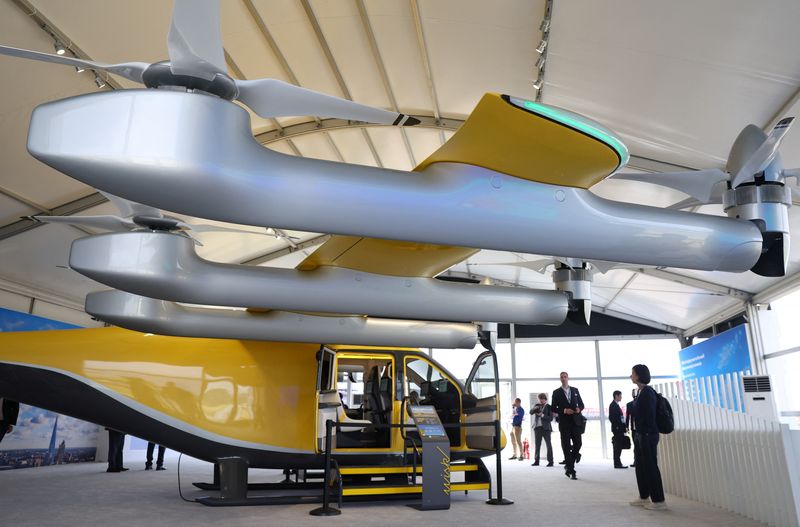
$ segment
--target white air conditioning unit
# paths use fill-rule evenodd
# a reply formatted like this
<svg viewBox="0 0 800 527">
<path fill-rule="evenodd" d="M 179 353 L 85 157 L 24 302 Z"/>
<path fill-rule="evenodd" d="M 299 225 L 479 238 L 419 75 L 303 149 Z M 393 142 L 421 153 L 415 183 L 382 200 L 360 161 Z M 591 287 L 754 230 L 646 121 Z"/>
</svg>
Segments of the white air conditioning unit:
<svg viewBox="0 0 800 527">
<path fill-rule="evenodd" d="M 744 397 L 744 408 L 746 413 L 766 420 L 777 421 L 778 417 L 769 376 L 754 376 L 742 376 L 743 393 Z"/>
</svg>

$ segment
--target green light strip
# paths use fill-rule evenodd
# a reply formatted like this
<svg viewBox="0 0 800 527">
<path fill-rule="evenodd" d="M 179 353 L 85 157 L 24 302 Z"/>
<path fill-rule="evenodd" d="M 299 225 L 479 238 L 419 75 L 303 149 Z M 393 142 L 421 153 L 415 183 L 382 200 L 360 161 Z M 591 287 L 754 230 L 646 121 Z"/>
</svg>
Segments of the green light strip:
<svg viewBox="0 0 800 527">
<path fill-rule="evenodd" d="M 532 101 L 509 97 L 509 100 L 515 105 L 526 109 L 580 131 L 597 139 L 606 144 L 616 151 L 620 159 L 620 167 L 625 166 L 629 160 L 629 153 L 627 147 L 614 134 L 595 123 L 590 122 L 587 118 L 578 115 L 561 109 L 537 103 Z"/>
</svg>

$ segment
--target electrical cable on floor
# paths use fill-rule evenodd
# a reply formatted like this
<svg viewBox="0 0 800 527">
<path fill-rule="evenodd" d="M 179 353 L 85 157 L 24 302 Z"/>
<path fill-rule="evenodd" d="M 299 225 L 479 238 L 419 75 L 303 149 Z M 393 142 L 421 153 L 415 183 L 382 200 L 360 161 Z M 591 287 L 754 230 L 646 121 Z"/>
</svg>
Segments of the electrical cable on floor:
<svg viewBox="0 0 800 527">
<path fill-rule="evenodd" d="M 192 503 L 196 502 L 196 500 L 188 499 L 183 496 L 181 487 L 180 474 L 180 466 L 182 457 L 182 453 L 180 453 L 179 456 L 177 467 L 177 471 L 178 485 L 179 496 L 185 501 Z"/>
</svg>

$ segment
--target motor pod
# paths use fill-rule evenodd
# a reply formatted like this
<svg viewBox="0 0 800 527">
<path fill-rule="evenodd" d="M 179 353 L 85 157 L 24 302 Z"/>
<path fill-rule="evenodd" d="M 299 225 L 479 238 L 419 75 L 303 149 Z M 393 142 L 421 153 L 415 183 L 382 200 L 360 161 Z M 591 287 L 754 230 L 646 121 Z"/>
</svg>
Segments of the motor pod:
<svg viewBox="0 0 800 527">
<path fill-rule="evenodd" d="M 588 325 L 590 321 L 592 303 L 591 302 L 591 292 L 592 272 L 587 263 L 579 260 L 563 262 L 557 261 L 553 276 L 553 281 L 557 290 L 568 294 L 568 310 L 567 319 L 581 325 Z"/>
<path fill-rule="evenodd" d="M 497 342 L 498 330 L 498 324 L 493 322 L 482 322 L 478 324 L 479 329 L 478 332 L 478 339 L 481 345 L 486 349 L 490 351 L 495 351 Z"/>
<path fill-rule="evenodd" d="M 353 345 L 452 348 L 473 349 L 477 342 L 478 329 L 475 324 L 377 318 L 358 316 L 325 316 L 279 311 L 254 312 L 239 310 L 192 307 L 115 290 L 89 293 L 86 298 L 85 311 L 100 320 L 131 330 L 154 334 L 189 337 L 288 342 L 349 344 Z"/>
<path fill-rule="evenodd" d="M 748 220 L 757 226 L 761 232 L 763 240 L 761 256 L 751 270 L 758 275 L 769 277 L 779 277 L 785 275 L 789 254 L 789 229 L 788 210 L 792 203 L 790 188 L 778 181 L 765 181 L 757 176 L 755 182 L 743 184 L 734 189 L 728 189 L 723 195 L 723 208 L 727 215 L 732 218 Z"/>
</svg>

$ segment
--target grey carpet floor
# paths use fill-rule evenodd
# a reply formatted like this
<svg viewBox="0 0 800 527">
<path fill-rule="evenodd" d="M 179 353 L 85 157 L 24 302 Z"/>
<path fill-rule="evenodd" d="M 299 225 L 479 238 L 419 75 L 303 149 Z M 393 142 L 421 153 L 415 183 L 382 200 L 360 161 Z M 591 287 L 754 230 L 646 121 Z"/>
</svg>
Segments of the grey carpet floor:
<svg viewBox="0 0 800 527">
<path fill-rule="evenodd" d="M 223 508 L 213 508 L 181 500 L 178 494 L 177 455 L 170 453 L 167 458 L 167 472 L 143 471 L 143 462 L 130 455 L 125 463 L 132 470 L 118 474 L 104 473 L 105 464 L 79 464 L 0 472 L 0 508 L 5 526 L 73 526 L 96 525 L 133 526 L 224 525 L 228 527 L 259 525 L 302 526 L 395 525 L 452 524 L 464 526 L 537 525 L 596 527 L 630 525 L 698 527 L 717 526 L 758 526 L 762 524 L 716 508 L 667 495 L 669 510 L 664 512 L 650 511 L 630 506 L 628 502 L 637 496 L 634 470 L 613 470 L 608 461 L 583 461 L 578 467 L 579 481 L 567 480 L 561 468 L 532 467 L 529 462 L 504 461 L 504 495 L 516 502 L 509 506 L 490 506 L 485 504 L 486 492 L 453 495 L 451 510 L 421 512 L 406 506 L 407 502 L 345 503 L 340 517 L 311 517 L 308 513 L 316 504 Z M 184 457 L 181 463 L 181 486 L 185 497 L 192 498 L 209 494 L 191 487 L 191 481 L 209 481 L 213 472 L 210 464 Z M 280 481 L 279 471 L 253 470 L 250 481 Z M 493 466 L 493 458 L 489 458 L 486 465 Z"/>
</svg>

